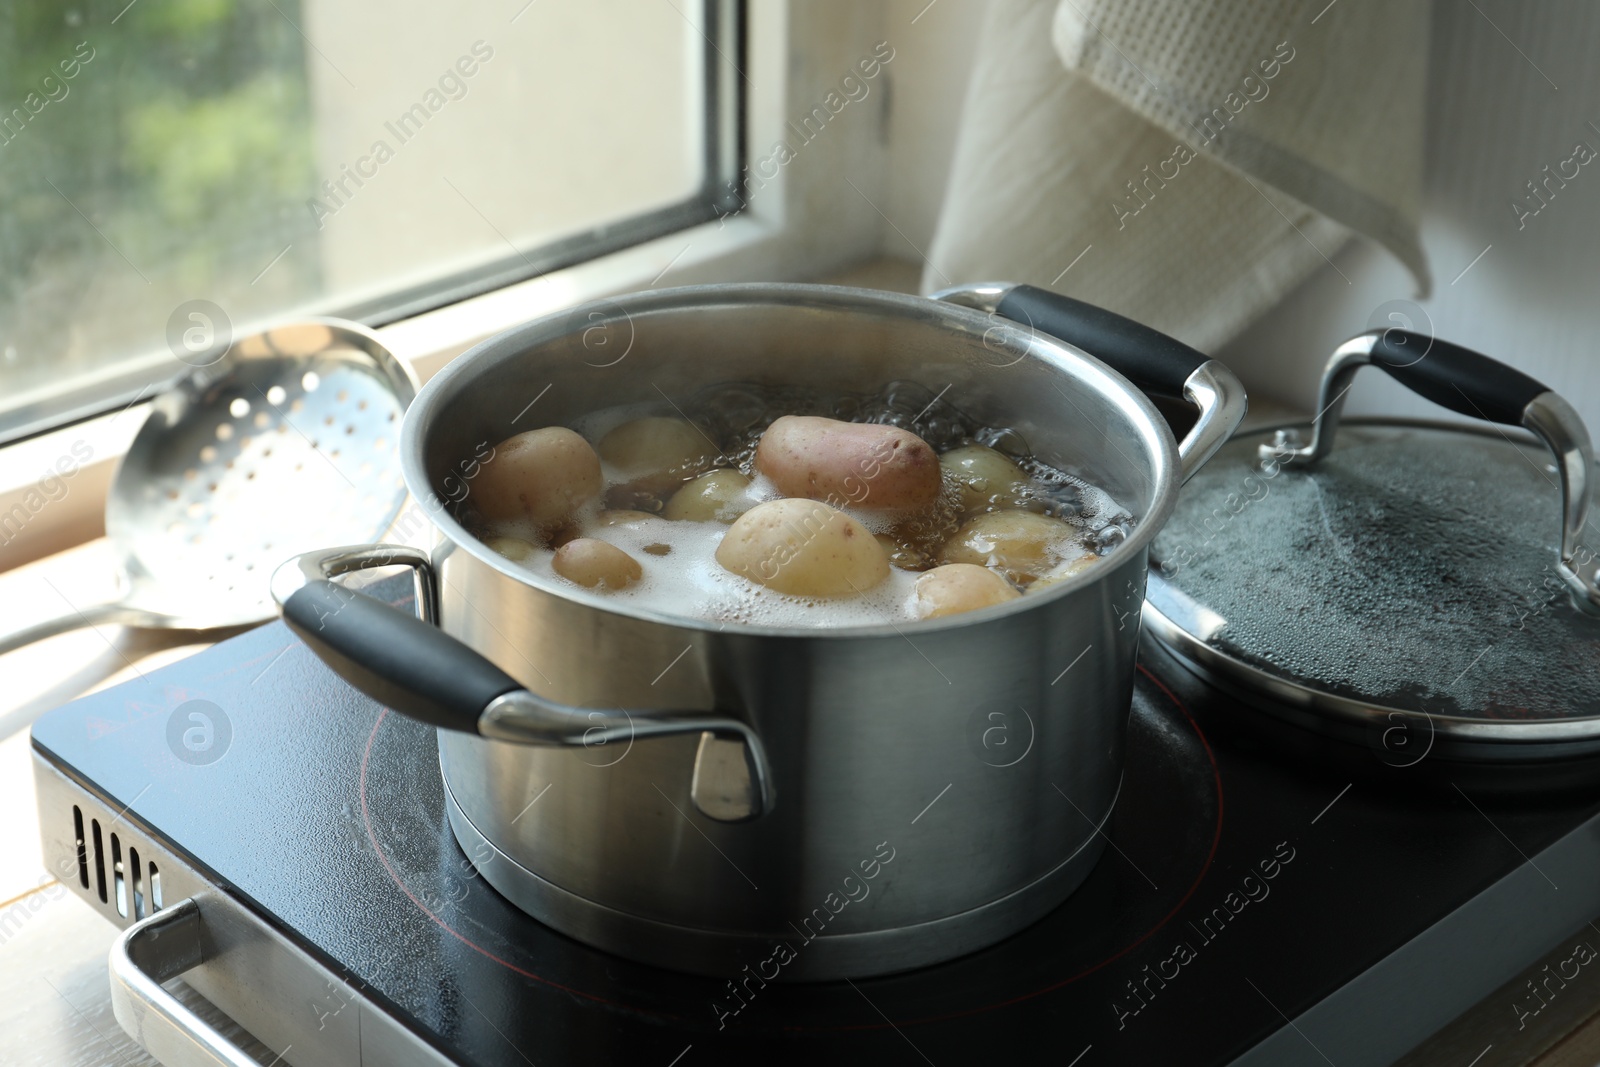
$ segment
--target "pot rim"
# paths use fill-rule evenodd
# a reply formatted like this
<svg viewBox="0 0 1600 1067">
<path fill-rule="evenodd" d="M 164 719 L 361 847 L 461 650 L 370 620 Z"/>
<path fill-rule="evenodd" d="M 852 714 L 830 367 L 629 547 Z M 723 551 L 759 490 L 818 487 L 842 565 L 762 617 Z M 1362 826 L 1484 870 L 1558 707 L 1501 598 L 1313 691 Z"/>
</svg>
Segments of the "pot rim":
<svg viewBox="0 0 1600 1067">
<path fill-rule="evenodd" d="M 612 614 L 685 630 L 762 637 L 854 639 L 927 634 L 980 625 L 1052 603 L 1098 583 L 1133 558 L 1143 559 L 1153 538 L 1169 518 L 1177 500 L 1179 460 L 1176 441 L 1168 425 L 1145 394 L 1126 377 L 1081 348 L 1028 327 L 1024 355 L 1061 369 L 1068 365 L 1104 382 L 1101 390 L 1142 428 L 1154 462 L 1152 504 L 1124 542 L 1104 561 L 1040 594 L 1027 594 L 1002 604 L 940 618 L 835 627 L 796 627 L 719 621 L 669 613 L 618 601 L 577 586 L 562 586 L 511 563 L 466 530 L 443 504 L 425 471 L 423 427 L 426 417 L 481 371 L 477 364 L 512 351 L 521 351 L 571 335 L 570 322 L 587 321 L 589 311 L 623 310 L 624 315 L 695 306 L 768 305 L 871 310 L 932 323 L 980 338 L 994 328 L 993 317 L 977 310 L 924 297 L 863 288 L 803 283 L 740 282 L 704 284 L 642 291 L 601 298 L 535 318 L 477 343 L 446 365 L 423 386 L 403 417 L 399 446 L 402 475 L 414 500 L 429 502 L 425 510 L 442 539 L 433 552 L 436 564 L 451 552 L 461 550 L 510 579 L 550 595 Z"/>
</svg>

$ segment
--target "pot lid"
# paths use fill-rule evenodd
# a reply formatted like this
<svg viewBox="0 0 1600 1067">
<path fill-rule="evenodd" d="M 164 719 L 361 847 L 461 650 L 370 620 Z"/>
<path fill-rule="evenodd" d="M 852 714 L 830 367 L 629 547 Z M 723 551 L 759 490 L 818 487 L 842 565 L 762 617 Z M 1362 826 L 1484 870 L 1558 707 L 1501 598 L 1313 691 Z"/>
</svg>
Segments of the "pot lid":
<svg viewBox="0 0 1600 1067">
<path fill-rule="evenodd" d="M 1171 518 L 1153 543 L 1147 619 L 1154 636 L 1204 677 L 1267 699 L 1257 704 L 1305 723 L 1363 728 L 1425 722 L 1427 739 L 1442 736 L 1470 743 L 1535 742 L 1546 756 L 1551 745 L 1600 742 L 1600 594 L 1594 582 L 1595 555 L 1582 547 L 1591 460 L 1586 432 L 1570 407 L 1538 383 L 1468 350 L 1397 331 L 1362 335 L 1336 352 L 1324 376 L 1321 415 L 1312 426 L 1238 435 L 1186 484 Z M 1339 407 L 1355 369 L 1374 362 L 1404 383 L 1456 409 L 1533 430 L 1369 420 L 1339 425 Z M 1419 387 L 1419 351 L 1435 363 Z"/>
</svg>

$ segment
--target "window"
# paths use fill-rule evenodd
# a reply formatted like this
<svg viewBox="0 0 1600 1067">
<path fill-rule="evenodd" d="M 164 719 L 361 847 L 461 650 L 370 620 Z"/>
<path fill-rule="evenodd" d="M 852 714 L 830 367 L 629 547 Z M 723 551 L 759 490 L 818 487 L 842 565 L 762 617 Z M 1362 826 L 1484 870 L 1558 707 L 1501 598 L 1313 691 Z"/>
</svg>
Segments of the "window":
<svg viewBox="0 0 1600 1067">
<path fill-rule="evenodd" d="M 266 320 L 299 313 L 341 314 L 377 325 L 711 218 L 736 206 L 741 37 L 735 0 L 408 0 L 384 5 L 348 0 L 8 0 L 0 18 L 0 441 L 84 414 L 120 407 L 186 368 L 173 356 L 230 328 L 236 334 Z"/>
</svg>

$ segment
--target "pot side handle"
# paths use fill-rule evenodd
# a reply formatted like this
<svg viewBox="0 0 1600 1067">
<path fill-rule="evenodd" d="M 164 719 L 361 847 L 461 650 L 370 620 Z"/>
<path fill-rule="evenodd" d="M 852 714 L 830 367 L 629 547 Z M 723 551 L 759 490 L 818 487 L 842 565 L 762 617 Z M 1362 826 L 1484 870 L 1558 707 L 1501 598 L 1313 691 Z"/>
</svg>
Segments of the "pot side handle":
<svg viewBox="0 0 1600 1067">
<path fill-rule="evenodd" d="M 343 546 L 304 554 L 281 565 L 272 578 L 272 592 L 290 629 L 350 685 L 402 715 L 436 727 L 513 743 L 588 748 L 668 735 L 697 734 L 740 742 L 750 782 L 745 796 L 732 803 L 726 795 L 702 795 L 698 782 L 691 786 L 691 798 L 701 813 L 718 821 L 742 821 L 758 817 L 771 807 L 772 791 L 768 761 L 758 734 L 741 720 L 694 711 L 606 709 L 569 706 L 538 696 L 473 649 L 438 628 L 433 568 L 427 554 L 404 545 Z M 410 614 L 330 580 L 351 571 L 397 565 L 413 569 L 419 613 Z"/>
<path fill-rule="evenodd" d="M 1486 355 L 1447 341 L 1399 329 L 1384 329 L 1360 334 L 1338 347 L 1324 368 L 1310 444 L 1299 448 L 1289 431 L 1281 431 L 1272 443 L 1258 446 L 1260 460 L 1286 467 L 1308 467 L 1325 458 L 1332 449 L 1345 399 L 1359 368 L 1374 364 L 1417 394 L 1459 414 L 1501 424 L 1524 427 L 1543 441 L 1555 457 L 1562 491 L 1562 540 L 1557 568 L 1576 606 L 1588 614 L 1600 614 L 1600 570 L 1595 553 L 1580 543 L 1587 522 L 1593 476 L 1593 453 L 1589 434 L 1577 412 L 1561 396 L 1529 376 Z"/>
<path fill-rule="evenodd" d="M 410 718 L 444 729 L 477 734 L 483 711 L 500 696 L 523 688 L 516 680 L 464 644 L 418 618 L 406 614 L 374 598 L 324 579 L 306 583 L 282 604 L 282 616 L 290 628 L 345 680 L 377 701 Z"/>
<path fill-rule="evenodd" d="M 1073 345 L 1109 365 L 1146 393 L 1183 398 L 1199 410 L 1198 420 L 1178 446 L 1181 477 L 1186 482 L 1231 435 L 1245 415 L 1247 403 L 1243 386 L 1227 367 L 1164 333 L 1102 308 L 1039 287 L 1003 282 L 989 282 L 943 290 L 932 297 L 988 312 Z"/>
</svg>

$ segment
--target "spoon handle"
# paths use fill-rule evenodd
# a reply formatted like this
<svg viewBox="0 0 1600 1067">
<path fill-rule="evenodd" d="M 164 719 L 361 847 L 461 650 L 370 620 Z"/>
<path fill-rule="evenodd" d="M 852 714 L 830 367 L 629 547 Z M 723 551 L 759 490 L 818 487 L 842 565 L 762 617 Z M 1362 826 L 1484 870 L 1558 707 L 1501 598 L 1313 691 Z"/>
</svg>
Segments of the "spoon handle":
<svg viewBox="0 0 1600 1067">
<path fill-rule="evenodd" d="M 120 598 L 82 606 L 69 606 L 59 615 L 9 630 L 0 629 L 0 655 L 68 631 L 103 624 L 149 625 L 154 617 L 151 613 L 126 605 Z"/>
</svg>

